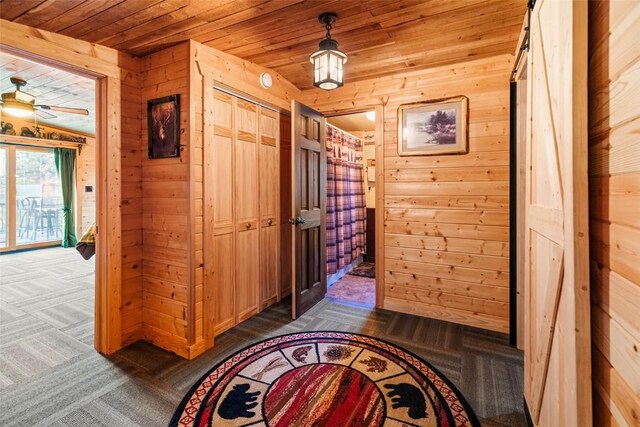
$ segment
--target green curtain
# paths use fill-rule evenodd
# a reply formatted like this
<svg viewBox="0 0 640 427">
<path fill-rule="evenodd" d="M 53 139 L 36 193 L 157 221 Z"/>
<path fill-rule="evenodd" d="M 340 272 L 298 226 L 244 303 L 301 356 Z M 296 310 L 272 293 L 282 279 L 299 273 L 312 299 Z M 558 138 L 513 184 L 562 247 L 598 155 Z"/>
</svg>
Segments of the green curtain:
<svg viewBox="0 0 640 427">
<path fill-rule="evenodd" d="M 74 183 L 76 154 L 74 149 L 55 148 L 54 151 L 56 169 L 60 180 L 62 193 L 63 207 L 62 247 L 66 247 L 75 246 L 77 242 L 75 231 L 75 226 L 73 210 L 74 192 Z"/>
</svg>

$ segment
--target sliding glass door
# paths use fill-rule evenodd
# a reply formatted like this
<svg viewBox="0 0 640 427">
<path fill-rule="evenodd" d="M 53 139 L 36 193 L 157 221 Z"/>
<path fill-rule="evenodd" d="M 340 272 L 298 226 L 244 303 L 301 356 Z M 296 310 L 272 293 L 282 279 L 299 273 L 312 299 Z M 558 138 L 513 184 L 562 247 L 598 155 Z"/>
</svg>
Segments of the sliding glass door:
<svg viewBox="0 0 640 427">
<path fill-rule="evenodd" d="M 60 183 L 55 166 L 53 149 L 0 144 L 0 156 L 4 156 L 4 168 L 0 170 L 0 204 L 4 201 L 4 205 L 0 205 L 0 214 L 5 221 L 0 223 L 0 250 L 2 251 L 53 245 L 60 242 L 62 235 L 62 201 Z"/>
</svg>

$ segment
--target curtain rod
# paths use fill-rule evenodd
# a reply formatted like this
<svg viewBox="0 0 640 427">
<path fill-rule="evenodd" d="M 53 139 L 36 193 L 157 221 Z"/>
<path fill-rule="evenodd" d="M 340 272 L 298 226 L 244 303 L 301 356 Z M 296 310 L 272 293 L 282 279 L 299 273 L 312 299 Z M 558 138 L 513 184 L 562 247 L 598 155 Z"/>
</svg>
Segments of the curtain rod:
<svg viewBox="0 0 640 427">
<path fill-rule="evenodd" d="M 338 127 L 328 122 L 326 122 L 326 125 L 333 127 L 333 128 L 338 130 L 359 140 L 360 140 L 361 143 L 363 138 L 356 136 Z"/>
<path fill-rule="evenodd" d="M 55 148 L 77 148 L 80 150 L 87 145 L 87 142 L 80 142 L 61 140 L 53 140 L 41 138 L 29 137 L 25 137 L 14 135 L 10 135 L 0 134 L 0 144 L 48 149 Z"/>
</svg>

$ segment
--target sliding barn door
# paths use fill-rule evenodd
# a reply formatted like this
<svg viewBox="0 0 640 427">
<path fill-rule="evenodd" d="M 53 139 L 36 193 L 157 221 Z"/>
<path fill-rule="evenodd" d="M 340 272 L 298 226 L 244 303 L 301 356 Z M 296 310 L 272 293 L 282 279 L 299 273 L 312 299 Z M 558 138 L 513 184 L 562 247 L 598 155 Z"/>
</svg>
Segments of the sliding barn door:
<svg viewBox="0 0 640 427">
<path fill-rule="evenodd" d="M 293 249 L 293 274 L 294 282 L 292 287 L 293 299 L 292 317 L 295 319 L 325 297 L 326 287 L 326 165 L 325 118 L 320 113 L 293 100 L 292 105 L 292 140 L 293 144 L 292 167 L 294 217 L 290 221 L 294 228 Z"/>
<path fill-rule="evenodd" d="M 525 227 L 525 335 L 525 399 L 535 426 L 583 427 L 591 425 L 591 391 L 588 250 L 587 160 L 587 2 L 558 0 L 537 0 L 532 12 L 530 48 L 528 60 L 529 86 L 528 93 L 529 109 L 527 152 Z"/>
</svg>

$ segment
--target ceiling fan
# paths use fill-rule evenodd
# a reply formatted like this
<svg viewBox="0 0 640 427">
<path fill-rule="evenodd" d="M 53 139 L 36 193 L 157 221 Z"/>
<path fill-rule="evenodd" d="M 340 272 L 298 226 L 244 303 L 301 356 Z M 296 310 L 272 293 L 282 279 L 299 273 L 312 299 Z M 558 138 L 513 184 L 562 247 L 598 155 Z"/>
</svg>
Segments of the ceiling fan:
<svg viewBox="0 0 640 427">
<path fill-rule="evenodd" d="M 19 90 L 28 83 L 24 80 L 13 76 L 10 80 L 16 87 L 16 91 L 10 92 L 2 93 L 2 110 L 11 115 L 18 117 L 28 117 L 35 113 L 42 118 L 55 118 L 56 116 L 47 111 L 54 111 L 75 114 L 88 115 L 89 111 L 86 109 L 35 104 L 35 96 Z"/>
</svg>

